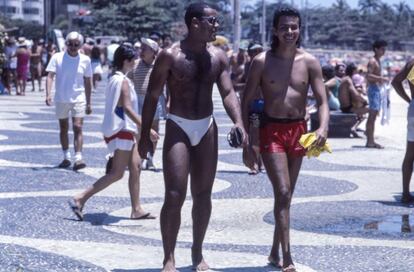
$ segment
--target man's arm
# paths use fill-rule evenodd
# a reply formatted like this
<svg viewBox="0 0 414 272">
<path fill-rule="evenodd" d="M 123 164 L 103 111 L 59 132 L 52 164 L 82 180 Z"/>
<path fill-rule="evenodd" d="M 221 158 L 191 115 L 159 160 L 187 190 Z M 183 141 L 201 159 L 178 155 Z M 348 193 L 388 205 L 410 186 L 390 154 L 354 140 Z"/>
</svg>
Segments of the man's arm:
<svg viewBox="0 0 414 272">
<path fill-rule="evenodd" d="M 150 152 L 153 148 L 152 142 L 150 140 L 150 134 L 152 123 L 159 97 L 160 96 L 169 74 L 170 68 L 173 62 L 173 58 L 170 51 L 171 49 L 166 50 L 162 50 L 158 56 L 155 62 L 154 67 L 150 76 L 148 87 L 143 106 L 142 113 L 142 126 L 141 137 L 138 150 L 142 158 L 146 158 L 148 152 Z"/>
<path fill-rule="evenodd" d="M 86 114 L 90 114 L 92 113 L 91 104 L 91 96 L 92 82 L 92 78 L 90 77 L 84 77 L 85 94 L 86 98 Z"/>
<path fill-rule="evenodd" d="M 347 88 L 351 96 L 351 102 L 354 101 L 363 103 L 367 101 L 362 97 L 362 96 L 356 89 L 353 83 L 351 78 L 349 76 L 348 78 L 344 80 L 344 87 Z"/>
<path fill-rule="evenodd" d="M 242 118 L 245 128 L 249 128 L 249 116 L 250 106 L 254 99 L 257 95 L 259 88 L 260 81 L 263 68 L 263 64 L 261 58 L 255 58 L 252 62 L 251 66 L 249 70 L 243 96 L 241 105 L 242 107 Z"/>
<path fill-rule="evenodd" d="M 329 120 L 329 109 L 327 101 L 326 91 L 324 86 L 323 81 L 322 71 L 318 60 L 312 56 L 309 60 L 308 64 L 309 70 L 309 74 L 311 87 L 318 105 L 319 120 L 320 124 L 319 128 L 315 131 L 317 138 L 316 144 L 320 146 L 324 145 L 327 137 L 328 128 Z"/>
<path fill-rule="evenodd" d="M 391 83 L 394 88 L 399 96 L 409 103 L 411 102 L 411 98 L 409 96 L 406 92 L 402 84 L 402 83 L 407 77 L 410 71 L 413 67 L 414 65 L 414 61 L 409 61 L 399 73 L 397 73 Z"/>
<path fill-rule="evenodd" d="M 243 121 L 242 123 L 240 104 L 237 97 L 235 92 L 230 78 L 229 70 L 229 65 L 228 61 L 223 52 L 219 52 L 218 55 L 222 66 L 222 70 L 217 80 L 217 85 L 221 96 L 223 101 L 223 104 L 227 113 L 232 120 L 235 125 L 243 126 Z"/>
<path fill-rule="evenodd" d="M 55 73 L 53 72 L 48 72 L 47 78 L 46 81 L 46 101 L 45 99 L 46 105 L 51 106 L 52 104 L 51 91 L 55 75 Z"/>
<path fill-rule="evenodd" d="M 223 103 L 225 109 L 227 113 L 232 120 L 235 126 L 232 131 L 236 128 L 240 128 L 242 130 L 243 134 L 242 146 L 246 145 L 248 141 L 248 136 L 244 126 L 241 114 L 241 109 L 240 104 L 233 87 L 230 76 L 229 71 L 229 63 L 227 58 L 223 51 L 219 51 L 218 56 L 221 62 L 222 70 L 217 80 L 217 84 Z"/>
</svg>

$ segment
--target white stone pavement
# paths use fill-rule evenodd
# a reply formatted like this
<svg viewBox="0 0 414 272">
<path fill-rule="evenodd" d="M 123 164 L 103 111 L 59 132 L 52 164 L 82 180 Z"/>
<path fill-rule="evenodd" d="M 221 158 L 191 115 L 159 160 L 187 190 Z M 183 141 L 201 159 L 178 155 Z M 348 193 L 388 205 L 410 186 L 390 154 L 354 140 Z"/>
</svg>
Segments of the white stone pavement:
<svg viewBox="0 0 414 272">
<path fill-rule="evenodd" d="M 399 171 L 404 153 L 406 124 L 405 117 L 407 105 L 393 93 L 392 98 L 392 113 L 391 124 L 384 126 L 377 124 L 376 134 L 380 143 L 387 147 L 383 150 L 358 148 L 354 146 L 364 146 L 365 139 L 328 139 L 334 151 L 331 155 L 321 154 L 320 161 L 341 165 L 354 166 L 368 166 L 390 168 L 397 171 L 319 171 L 305 170 L 302 174 L 350 181 L 359 187 L 354 191 L 338 195 L 303 197 L 295 197 L 292 204 L 335 201 L 395 201 L 394 196 L 401 193 L 401 175 Z M 162 257 L 162 246 L 157 246 L 124 244 L 120 243 L 75 241 L 21 237 L 0 234 L 0 243 L 19 245 L 80 260 L 86 261 L 109 271 L 116 269 L 160 269 Z M 263 217 L 273 209 L 273 198 L 259 199 L 214 199 L 212 216 L 205 242 L 215 244 L 227 244 L 267 246 L 271 244 L 273 225 L 263 222 Z M 53 167 L 53 165 L 11 161 L 2 158 L 1 152 L 19 150 L 30 147 L 30 149 L 59 148 L 59 145 L 31 145 L 29 140 L 26 145 L 2 144 L 7 138 L 1 131 L 6 129 L 18 132 L 48 132 L 48 129 L 24 127 L 20 125 L 33 122 L 28 118 L 27 113 L 45 112 L 44 93 L 27 92 L 26 97 L 8 96 L 0 96 L 0 167 L 4 168 L 11 167 L 23 168 L 32 167 Z M 388 240 L 306 232 L 307 231 L 291 230 L 291 244 L 296 246 L 344 246 L 389 247 L 403 249 L 414 249 L 414 241 L 399 239 Z M 266 255 L 240 252 L 230 252 L 211 250 L 206 250 L 204 254 L 213 271 L 222 271 L 229 267 L 262 267 L 266 265 Z M 114 223 L 104 221 L 103 227 L 111 232 L 140 237 L 149 238 L 161 241 L 159 224 L 158 220 L 133 221 L 125 219 Z M 163 188 L 162 173 L 144 171 L 142 175 L 142 198 L 163 197 Z M 0 199 L 8 199 L 12 202 L 15 198 L 64 196 L 68 198 L 83 188 L 64 190 L 22 192 L 17 189 L 12 192 L 0 192 Z M 191 242 L 191 200 L 185 202 L 179 238 L 180 242 Z M 109 197 L 116 196 L 128 198 L 127 176 L 123 179 L 98 195 Z M 186 267 L 180 271 L 187 271 L 190 264 L 190 249 L 178 247 L 176 251 L 176 260 L 178 267 Z M 218 170 L 233 171 L 246 171 L 245 167 L 237 163 L 227 163 L 219 161 Z M 98 179 L 104 171 L 103 167 L 89 167 L 81 172 Z M 231 183 L 225 180 L 217 179 L 213 192 L 220 192 L 230 187 Z M 145 208 L 157 215 L 163 202 L 145 203 Z M 121 209 L 112 211 L 111 215 L 127 218 L 130 211 L 127 206 Z M 240 150 L 220 149 L 220 155 L 229 154 L 240 156 Z M 96 147 L 101 148 L 105 147 L 103 142 L 85 144 L 84 149 Z M 300 264 L 300 259 L 297 264 L 300 271 L 315 271 L 311 267 Z M 100 137 L 99 131 L 85 131 L 85 135 Z M 156 165 L 161 165 L 161 152 L 157 152 L 155 159 Z M 96 118 L 87 122 L 99 124 L 102 117 L 95 115 Z M 220 107 L 220 99 L 216 92 L 215 97 L 216 107 Z M 228 121 L 220 127 L 231 127 Z M 258 271 L 274 271 L 269 267 Z M 96 107 L 103 108 L 101 103 Z"/>
</svg>

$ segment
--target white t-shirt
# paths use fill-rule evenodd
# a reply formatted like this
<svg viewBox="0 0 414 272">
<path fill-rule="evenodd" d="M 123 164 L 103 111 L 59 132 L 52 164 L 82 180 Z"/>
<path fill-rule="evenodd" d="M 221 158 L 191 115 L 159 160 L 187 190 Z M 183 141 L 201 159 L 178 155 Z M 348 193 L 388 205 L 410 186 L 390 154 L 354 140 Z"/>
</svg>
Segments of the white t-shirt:
<svg viewBox="0 0 414 272">
<path fill-rule="evenodd" d="M 84 77 L 92 77 L 91 61 L 89 57 L 80 53 L 75 57 L 70 56 L 67 52 L 58 52 L 53 55 L 46 69 L 47 72 L 53 72 L 56 74 L 55 91 L 54 101 L 64 103 L 85 102 L 86 100 L 84 82 Z"/>
</svg>

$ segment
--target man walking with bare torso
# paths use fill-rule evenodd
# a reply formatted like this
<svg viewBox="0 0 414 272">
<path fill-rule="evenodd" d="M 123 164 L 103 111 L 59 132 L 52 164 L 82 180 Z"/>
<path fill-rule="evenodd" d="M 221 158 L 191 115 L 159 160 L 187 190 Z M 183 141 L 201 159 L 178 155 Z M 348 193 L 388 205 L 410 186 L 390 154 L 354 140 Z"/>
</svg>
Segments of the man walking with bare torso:
<svg viewBox="0 0 414 272">
<path fill-rule="evenodd" d="M 296 271 L 290 252 L 289 226 L 290 222 L 290 206 L 295 186 L 306 150 L 299 143 L 300 137 L 307 131 L 306 122 L 304 118 L 306 113 L 307 92 L 310 85 L 318 102 L 320 126 L 316 131 L 316 145 L 324 146 L 327 137 L 329 110 L 319 61 L 313 56 L 298 47 L 300 39 L 300 15 L 298 11 L 292 8 L 287 7 L 276 10 L 273 21 L 273 41 L 271 50 L 261 53 L 253 60 L 247 80 L 242 107 L 243 121 L 246 127 L 248 123 L 249 106 L 255 97 L 260 86 L 264 100 L 264 111 L 260 119 L 260 149 L 266 170 L 273 187 L 275 198 L 274 208 L 275 228 L 272 248 L 268 259 L 271 264 L 282 267 L 282 271 L 289 272 Z M 256 157 L 251 149 L 244 152 L 248 154 L 247 165 L 254 165 Z M 279 256 L 279 245 L 281 245 L 283 263 Z"/>
<path fill-rule="evenodd" d="M 366 134 L 367 138 L 366 147 L 369 148 L 375 148 L 382 149 L 383 146 L 375 142 L 374 138 L 374 134 L 376 118 L 381 107 L 381 86 L 389 81 L 389 79 L 382 76 L 382 71 L 380 59 L 384 56 L 386 50 L 387 42 L 382 40 L 378 40 L 373 43 L 374 56 L 369 60 L 367 68 L 367 73 L 366 77 L 368 84 L 368 90 L 367 88 L 369 107 L 369 113 L 368 118 L 366 124 Z"/>
<path fill-rule="evenodd" d="M 193 232 L 192 259 L 194 269 L 200 271 L 209 270 L 202 254 L 202 245 L 211 214 L 211 194 L 217 166 L 218 148 L 218 136 L 217 127 L 213 117 L 213 103 L 212 98 L 213 84 L 216 82 L 225 108 L 235 125 L 234 130 L 238 127 L 242 131 L 244 145 L 247 140 L 241 117 L 240 106 L 231 83 L 228 60 L 224 52 L 220 49 L 206 43 L 214 41 L 219 24 L 217 11 L 204 3 L 193 3 L 186 9 L 185 21 L 189 31 L 187 37 L 183 40 L 162 51 L 157 58 L 151 75 L 148 89 L 143 108 L 142 121 L 142 132 L 139 147 L 140 154 L 144 159 L 154 146 L 150 139 L 149 134 L 158 99 L 166 82 L 171 96 L 170 112 L 167 118 L 163 152 L 163 166 L 165 185 L 165 198 L 161 213 L 161 228 L 164 251 L 163 271 L 176 271 L 175 266 L 174 252 L 181 219 L 180 215 L 182 206 L 186 197 L 188 174 L 191 180 Z"/>
</svg>

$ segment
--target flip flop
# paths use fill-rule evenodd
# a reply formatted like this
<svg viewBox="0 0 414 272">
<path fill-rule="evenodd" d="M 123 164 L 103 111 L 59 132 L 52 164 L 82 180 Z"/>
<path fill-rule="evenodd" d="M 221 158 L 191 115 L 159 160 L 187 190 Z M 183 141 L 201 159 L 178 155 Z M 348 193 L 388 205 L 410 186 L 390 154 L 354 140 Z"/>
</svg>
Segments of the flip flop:
<svg viewBox="0 0 414 272">
<path fill-rule="evenodd" d="M 79 221 L 83 221 L 83 215 L 82 208 L 78 207 L 73 200 L 69 200 L 68 203 L 72 211 L 78 219 Z"/>
<path fill-rule="evenodd" d="M 274 259 L 269 257 L 268 260 L 268 265 L 272 266 L 276 268 L 281 269 L 282 267 L 281 262 L 279 261 L 275 262 L 277 261 L 275 260 Z"/>
<path fill-rule="evenodd" d="M 141 220 L 152 219 L 156 219 L 156 217 L 151 215 L 152 214 L 148 212 L 148 213 L 145 214 L 139 217 L 135 218 L 129 218 L 132 220 Z"/>
<path fill-rule="evenodd" d="M 372 145 L 367 145 L 364 147 L 369 148 L 384 149 L 384 147 L 382 145 L 376 143 Z"/>
</svg>

